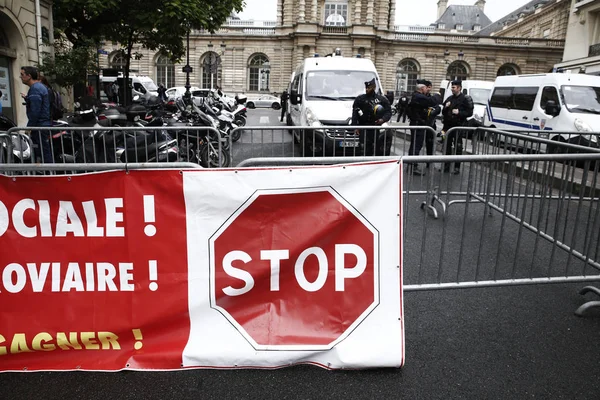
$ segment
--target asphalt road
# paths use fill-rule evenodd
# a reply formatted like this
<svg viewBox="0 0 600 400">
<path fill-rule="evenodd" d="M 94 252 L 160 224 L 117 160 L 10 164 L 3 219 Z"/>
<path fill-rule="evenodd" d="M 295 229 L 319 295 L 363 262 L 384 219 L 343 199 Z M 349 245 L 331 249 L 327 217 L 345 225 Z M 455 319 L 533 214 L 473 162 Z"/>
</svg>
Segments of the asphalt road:
<svg viewBox="0 0 600 400">
<path fill-rule="evenodd" d="M 585 285 L 572 283 L 416 292 L 405 292 L 406 362 L 402 369 L 383 369 L 360 371 L 328 371 L 312 366 L 299 366 L 275 370 L 194 370 L 171 372 L 124 372 L 108 373 L 74 372 L 12 373 L 0 374 L 0 399 L 244 399 L 320 399 L 324 398 L 357 399 L 596 399 L 600 397 L 600 310 L 585 318 L 576 317 L 572 312 L 586 300 L 595 300 L 592 295 L 581 296 L 578 292 Z M 495 259 L 500 259 L 500 272 L 511 266 L 541 275 L 549 264 L 559 266 L 569 262 L 565 252 L 550 252 L 547 242 L 536 243 L 536 235 L 520 232 L 519 225 L 505 221 L 498 213 L 490 217 L 482 206 L 452 206 L 447 218 L 436 220 L 424 215 L 419 206 L 425 195 L 416 193 L 404 199 L 404 254 L 405 284 L 428 282 L 436 277 L 430 268 L 438 266 L 441 257 L 451 280 L 460 264 L 464 274 L 474 273 L 474 267 L 496 265 Z M 287 131 L 247 134 L 233 147 L 235 164 L 250 156 L 294 155 L 294 145 Z M 430 171 L 426 178 L 410 177 L 406 183 L 408 189 L 415 192 L 427 187 L 429 177 L 442 179 L 458 191 L 468 180 L 469 167 L 464 167 L 464 175 L 452 176 Z M 592 234 L 589 239 L 597 245 L 600 221 L 575 221 L 565 229 L 566 238 L 571 231 L 582 243 L 583 225 Z M 249 109 L 249 125 L 270 126 L 277 123 L 278 111 Z M 400 139 L 395 145 L 394 151 L 404 151 L 405 145 Z M 514 213 L 523 212 L 525 206 L 521 203 L 514 206 Z M 525 214 L 537 213 L 536 206 L 532 204 Z M 253 146 L 260 140 L 273 146 Z M 484 243 L 486 247 L 481 252 L 476 243 Z M 594 203 L 583 205 L 592 210 Z"/>
</svg>

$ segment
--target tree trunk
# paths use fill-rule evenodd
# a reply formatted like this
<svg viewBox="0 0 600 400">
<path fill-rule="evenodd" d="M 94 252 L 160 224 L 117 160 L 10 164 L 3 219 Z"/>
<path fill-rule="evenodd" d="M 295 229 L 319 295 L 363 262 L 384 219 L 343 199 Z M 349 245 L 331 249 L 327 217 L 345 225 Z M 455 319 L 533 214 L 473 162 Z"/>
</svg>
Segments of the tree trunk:
<svg viewBox="0 0 600 400">
<path fill-rule="evenodd" d="M 131 104 L 132 90 L 131 86 L 129 84 L 129 75 L 131 56 L 133 46 L 134 34 L 133 29 L 129 36 L 127 45 L 126 64 L 124 74 L 123 73 L 124 79 L 124 85 L 123 105 L 126 106 Z"/>
</svg>

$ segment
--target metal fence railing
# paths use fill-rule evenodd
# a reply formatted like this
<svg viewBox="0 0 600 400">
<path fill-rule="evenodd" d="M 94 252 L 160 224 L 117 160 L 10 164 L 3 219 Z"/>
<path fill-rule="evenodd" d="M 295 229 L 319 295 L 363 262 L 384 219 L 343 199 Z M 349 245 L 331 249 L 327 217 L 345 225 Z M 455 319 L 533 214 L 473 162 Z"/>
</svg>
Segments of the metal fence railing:
<svg viewBox="0 0 600 400">
<path fill-rule="evenodd" d="M 0 170 L 13 173 L 36 170 L 26 166 L 34 164 L 42 164 L 50 166 L 45 170 L 78 171 L 67 167 L 73 164 L 167 163 L 194 163 L 205 168 L 227 167 L 230 163 L 229 143 L 222 137 L 219 131 L 211 127 L 102 127 L 74 127 L 12 128 L 0 135 L 0 160 L 5 161 Z"/>
</svg>

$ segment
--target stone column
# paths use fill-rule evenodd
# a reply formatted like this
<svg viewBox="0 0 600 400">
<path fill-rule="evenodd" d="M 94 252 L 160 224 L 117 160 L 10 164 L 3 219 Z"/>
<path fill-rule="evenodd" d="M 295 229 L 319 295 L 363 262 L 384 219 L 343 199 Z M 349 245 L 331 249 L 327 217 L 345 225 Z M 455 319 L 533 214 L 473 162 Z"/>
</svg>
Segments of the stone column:
<svg viewBox="0 0 600 400">
<path fill-rule="evenodd" d="M 306 7 L 305 0 L 299 0 L 298 15 L 298 21 L 301 22 L 305 22 L 305 13 Z"/>
<path fill-rule="evenodd" d="M 362 0 L 355 0 L 354 15 L 355 17 L 354 24 L 357 24 L 355 25 L 361 24 L 361 6 Z"/>
<path fill-rule="evenodd" d="M 392 0 L 391 3 L 389 11 L 389 24 L 388 28 L 390 31 L 394 31 L 395 27 L 395 17 L 396 1 L 394 0 Z"/>
<path fill-rule="evenodd" d="M 284 0 L 277 0 L 277 24 L 278 26 L 282 26 L 284 25 L 283 14 L 283 6 Z"/>
<path fill-rule="evenodd" d="M 318 24 L 319 23 L 318 16 L 318 0 L 312 0 L 312 14 L 311 21 Z"/>
<path fill-rule="evenodd" d="M 367 5 L 367 17 L 366 24 L 369 25 L 373 25 L 374 4 L 374 0 L 368 0 Z"/>
</svg>

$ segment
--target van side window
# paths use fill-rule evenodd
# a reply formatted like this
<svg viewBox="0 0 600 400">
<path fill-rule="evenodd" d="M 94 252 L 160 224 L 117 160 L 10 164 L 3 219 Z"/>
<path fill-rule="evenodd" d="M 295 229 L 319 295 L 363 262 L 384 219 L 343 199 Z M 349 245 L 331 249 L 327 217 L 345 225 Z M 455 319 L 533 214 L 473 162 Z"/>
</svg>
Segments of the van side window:
<svg viewBox="0 0 600 400">
<path fill-rule="evenodd" d="M 540 107 L 545 110 L 546 104 L 549 100 L 550 100 L 554 101 L 556 105 L 560 105 L 558 92 L 556 88 L 552 86 L 547 86 L 543 88 L 543 89 L 540 101 Z"/>
<path fill-rule="evenodd" d="M 539 89 L 538 87 L 515 87 L 513 91 L 514 105 L 514 109 L 521 110 L 531 111 L 535 102 L 536 97 Z"/>
<path fill-rule="evenodd" d="M 296 91 L 298 91 L 298 88 L 300 79 L 300 75 L 297 75 L 292 82 L 291 89 L 291 90 Z"/>
<path fill-rule="evenodd" d="M 490 107 L 507 108 L 512 108 L 512 102 L 508 102 L 511 100 L 511 96 L 513 88 L 511 87 L 499 87 L 494 89 L 494 91 L 490 100 Z"/>
<path fill-rule="evenodd" d="M 146 93 L 146 89 L 139 83 L 138 82 L 134 83 L 134 89 L 139 92 L 144 94 Z"/>
</svg>

